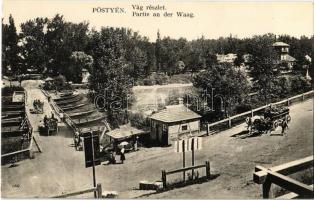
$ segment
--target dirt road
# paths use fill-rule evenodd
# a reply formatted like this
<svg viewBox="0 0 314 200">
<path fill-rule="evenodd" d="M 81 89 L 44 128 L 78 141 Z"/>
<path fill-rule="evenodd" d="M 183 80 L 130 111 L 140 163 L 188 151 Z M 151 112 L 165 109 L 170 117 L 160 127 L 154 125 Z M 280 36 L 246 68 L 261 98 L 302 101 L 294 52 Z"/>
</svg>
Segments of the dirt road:
<svg viewBox="0 0 314 200">
<path fill-rule="evenodd" d="M 96 166 L 97 182 L 102 184 L 103 190 L 117 190 L 120 198 L 140 197 L 145 198 L 254 198 L 261 197 L 261 187 L 252 182 L 252 175 L 255 165 L 261 165 L 267 167 L 298 159 L 313 154 L 313 99 L 290 107 L 292 120 L 289 126 L 289 130 L 285 136 L 275 136 L 265 135 L 244 139 L 230 137 L 240 132 L 245 128 L 243 124 L 215 135 L 203 138 L 203 150 L 196 152 L 196 164 L 210 160 L 212 173 L 219 174 L 217 178 L 206 183 L 193 185 L 157 194 L 148 194 L 153 191 L 137 191 L 139 180 L 160 180 L 161 174 L 161 169 L 174 169 L 182 166 L 181 154 L 174 153 L 173 147 L 163 148 L 158 147 L 141 149 L 140 151 L 126 154 L 126 164 Z M 60 134 L 56 136 L 45 137 L 39 136 L 39 142 L 43 150 L 43 154 L 35 154 L 36 158 L 19 162 L 19 166 L 11 168 L 7 165 L 2 166 L 2 197 L 49 197 L 66 193 L 90 188 L 92 184 L 92 170 L 84 167 L 84 154 L 73 149 L 73 140 L 70 134 Z M 279 128 L 276 133 L 280 132 Z M 88 197 L 92 197 L 91 193 Z"/>
</svg>

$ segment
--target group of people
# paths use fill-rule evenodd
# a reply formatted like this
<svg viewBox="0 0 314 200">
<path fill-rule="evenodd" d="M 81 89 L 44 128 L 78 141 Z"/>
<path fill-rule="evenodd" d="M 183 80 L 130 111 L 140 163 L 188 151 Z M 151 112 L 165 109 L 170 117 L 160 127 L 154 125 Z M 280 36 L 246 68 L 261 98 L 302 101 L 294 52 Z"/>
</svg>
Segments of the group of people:
<svg viewBox="0 0 314 200">
<path fill-rule="evenodd" d="M 44 104 L 44 102 L 42 102 L 38 99 L 35 99 L 33 102 L 33 106 L 35 110 L 40 111 L 42 111 Z"/>
<path fill-rule="evenodd" d="M 44 126 L 49 128 L 49 121 L 52 120 L 52 121 L 56 121 L 58 120 L 54 117 L 54 113 L 52 111 L 51 114 L 51 118 L 49 119 L 46 114 L 44 117 L 44 121 L 43 119 L 44 123 Z"/>
<path fill-rule="evenodd" d="M 120 163 L 123 164 L 126 159 L 125 155 L 126 149 L 126 145 L 117 145 L 114 152 L 110 152 L 109 161 L 109 163 L 115 164 L 116 162 L 115 155 L 120 155 Z M 137 151 L 138 149 L 138 141 L 139 137 L 137 135 L 130 143 L 133 148 L 134 151 Z"/>
<path fill-rule="evenodd" d="M 120 147 L 115 150 L 117 151 L 113 151 L 109 153 L 109 160 L 108 160 L 110 164 L 114 164 L 118 163 L 116 161 L 116 156 L 114 155 L 120 155 L 120 163 L 123 164 L 126 158 L 125 157 L 125 147 L 123 146 Z"/>
</svg>

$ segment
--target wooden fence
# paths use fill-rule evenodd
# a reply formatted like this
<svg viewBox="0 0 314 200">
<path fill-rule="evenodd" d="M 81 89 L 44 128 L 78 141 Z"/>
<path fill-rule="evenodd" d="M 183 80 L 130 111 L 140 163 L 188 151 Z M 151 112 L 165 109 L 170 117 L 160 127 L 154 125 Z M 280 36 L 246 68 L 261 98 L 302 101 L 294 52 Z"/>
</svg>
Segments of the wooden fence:
<svg viewBox="0 0 314 200">
<path fill-rule="evenodd" d="M 102 198 L 102 188 L 101 184 L 97 184 L 97 186 L 90 189 L 88 189 L 84 190 L 71 193 L 61 195 L 52 197 L 53 198 L 64 198 L 80 195 L 87 193 L 91 193 L 92 192 L 96 193 L 95 197 L 98 198 Z"/>
<path fill-rule="evenodd" d="M 28 148 L 4 154 L 1 155 L 2 161 L 2 163 L 5 163 L 3 159 L 9 159 L 8 157 L 18 156 L 19 155 L 26 154 L 25 158 L 26 157 L 30 157 L 28 158 L 32 157 L 32 150 L 33 140 L 35 140 L 33 135 L 32 132 L 33 134 L 33 129 L 31 125 L 30 124 L 29 122 L 29 130 L 27 134 L 29 135 L 30 140 L 30 144 Z M 37 148 L 39 148 L 37 142 L 36 144 Z M 41 153 L 41 150 L 40 151 Z"/>
<path fill-rule="evenodd" d="M 207 127 L 207 135 L 212 132 L 211 131 L 212 127 L 220 125 L 226 126 L 226 124 L 228 128 L 231 128 L 233 124 L 233 122 L 241 122 L 245 121 L 246 117 L 252 117 L 257 113 L 258 113 L 262 111 L 268 107 L 276 105 L 278 106 L 281 105 L 289 106 L 293 103 L 301 101 L 303 101 L 308 98 L 313 96 L 314 92 L 314 90 L 311 90 L 311 91 L 301 94 L 288 98 L 278 102 L 273 103 L 254 109 L 251 110 L 237 115 L 229 117 L 225 119 L 212 123 L 206 125 Z"/>
<path fill-rule="evenodd" d="M 270 198 L 271 184 L 275 184 L 291 192 L 287 194 L 279 197 L 278 198 L 290 199 L 293 198 L 313 198 L 314 196 L 313 189 L 313 185 L 307 185 L 303 183 L 291 178 L 287 176 L 292 174 L 309 168 L 313 168 L 313 155 L 305 158 L 287 163 L 267 169 L 263 167 L 259 166 L 255 166 L 255 171 L 253 174 L 253 181 L 258 184 L 262 184 L 263 192 L 263 198 Z"/>
<path fill-rule="evenodd" d="M 27 114 L 25 118 L 25 119 L 22 125 L 23 128 L 26 124 L 28 128 L 28 132 L 26 133 L 28 136 L 30 140 L 30 144 L 28 148 L 4 154 L 1 155 L 2 164 L 7 163 L 13 157 L 17 157 L 19 156 L 23 158 L 27 157 L 30 158 L 32 157 L 32 148 L 33 140 L 34 140 L 36 145 L 39 150 L 40 153 L 41 151 L 37 143 L 34 138 L 33 133 L 33 128 L 29 120 Z M 24 101 L 28 100 L 27 99 L 27 92 L 24 92 L 25 97 Z"/>
<path fill-rule="evenodd" d="M 193 166 L 187 167 L 182 168 L 169 171 L 163 170 L 162 171 L 162 178 L 163 188 L 166 189 L 167 187 L 167 175 L 175 174 L 177 173 L 181 173 L 185 174 L 186 171 L 192 171 L 196 170 L 194 169 L 205 168 L 206 176 L 207 179 L 210 179 L 210 165 L 209 161 L 206 161 L 205 164 Z"/>
</svg>

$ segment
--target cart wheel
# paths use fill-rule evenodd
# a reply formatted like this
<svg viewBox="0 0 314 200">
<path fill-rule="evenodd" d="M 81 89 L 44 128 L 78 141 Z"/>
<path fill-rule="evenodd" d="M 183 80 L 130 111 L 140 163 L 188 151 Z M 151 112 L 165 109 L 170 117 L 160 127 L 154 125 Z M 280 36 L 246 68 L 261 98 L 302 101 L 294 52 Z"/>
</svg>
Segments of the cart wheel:
<svg viewBox="0 0 314 200">
<path fill-rule="evenodd" d="M 288 115 L 286 117 L 287 122 L 290 122 L 291 121 L 291 117 L 292 116 Z"/>
<path fill-rule="evenodd" d="M 273 123 L 273 130 L 275 130 L 278 126 L 279 125 L 277 121 L 276 121 L 274 122 Z"/>
</svg>

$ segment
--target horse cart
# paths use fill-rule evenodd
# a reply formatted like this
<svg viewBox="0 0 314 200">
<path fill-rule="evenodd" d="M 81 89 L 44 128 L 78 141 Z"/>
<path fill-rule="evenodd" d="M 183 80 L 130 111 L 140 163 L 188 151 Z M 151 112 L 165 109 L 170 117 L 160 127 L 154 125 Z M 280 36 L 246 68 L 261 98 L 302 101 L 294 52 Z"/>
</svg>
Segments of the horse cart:
<svg viewBox="0 0 314 200">
<path fill-rule="evenodd" d="M 257 134 L 266 134 L 270 131 L 274 130 L 285 121 L 288 123 L 291 121 L 291 117 L 289 113 L 289 108 L 287 107 L 270 107 L 265 110 L 263 116 L 257 116 L 250 118 L 249 116 L 246 120 L 250 134 L 250 135 Z"/>
<path fill-rule="evenodd" d="M 58 120 L 55 118 L 47 118 L 44 120 L 44 124 L 39 126 L 38 128 L 40 135 L 44 135 L 46 136 L 53 135 L 57 134 L 58 130 Z"/>
</svg>

